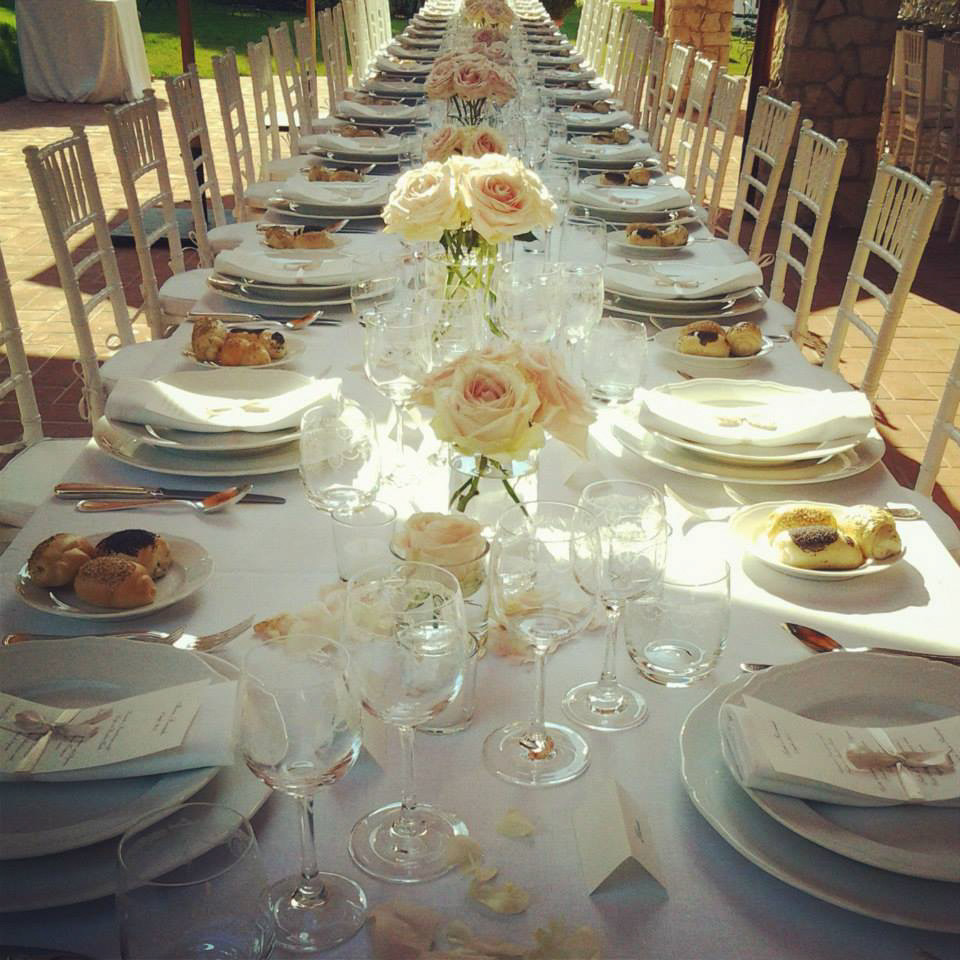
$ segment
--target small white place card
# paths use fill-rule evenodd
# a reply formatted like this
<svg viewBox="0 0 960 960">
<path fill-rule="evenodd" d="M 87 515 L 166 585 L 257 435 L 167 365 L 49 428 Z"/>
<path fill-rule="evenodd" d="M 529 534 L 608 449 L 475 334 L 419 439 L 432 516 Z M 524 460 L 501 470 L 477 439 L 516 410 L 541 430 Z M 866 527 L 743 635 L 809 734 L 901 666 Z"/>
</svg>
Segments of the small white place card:
<svg viewBox="0 0 960 960">
<path fill-rule="evenodd" d="M 624 882 L 655 884 L 658 891 L 666 894 L 666 885 L 647 819 L 635 802 L 615 780 L 604 780 L 591 790 L 588 801 L 573 812 L 573 821 L 582 867 L 582 874 L 587 893 L 592 894 Z"/>
<path fill-rule="evenodd" d="M 181 746 L 199 708 L 209 680 L 201 680 L 91 707 L 68 708 L 37 703 L 0 692 L 0 773 L 36 775 L 91 768 L 148 756 Z"/>
</svg>

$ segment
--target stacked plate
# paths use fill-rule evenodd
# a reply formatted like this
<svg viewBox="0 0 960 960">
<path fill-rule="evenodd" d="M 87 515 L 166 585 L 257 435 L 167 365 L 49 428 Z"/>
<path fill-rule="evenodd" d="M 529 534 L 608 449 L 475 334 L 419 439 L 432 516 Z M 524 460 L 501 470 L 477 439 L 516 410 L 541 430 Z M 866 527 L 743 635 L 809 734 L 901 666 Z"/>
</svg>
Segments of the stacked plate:
<svg viewBox="0 0 960 960">
<path fill-rule="evenodd" d="M 645 165 L 655 177 L 645 186 L 634 185 L 610 186 L 604 181 L 604 174 L 594 174 L 581 180 L 571 193 L 571 201 L 587 208 L 598 218 L 612 224 L 642 222 L 663 226 L 675 223 L 684 224 L 696 222 L 697 218 L 690 194 L 684 188 L 675 186 L 667 179 L 656 175 L 655 160 L 645 158 Z M 621 231 L 609 237 L 620 255 L 633 255 L 639 248 L 627 244 L 625 234 Z"/>
<path fill-rule="evenodd" d="M 554 152 L 558 155 L 578 159 L 581 169 L 587 168 L 599 170 L 623 170 L 631 168 L 635 163 L 657 158 L 656 152 L 648 142 L 634 133 L 627 144 L 605 143 L 594 143 L 588 135 L 570 137 L 569 141 L 558 146 Z M 595 99 L 598 94 L 591 94 L 591 98 Z"/>
<path fill-rule="evenodd" d="M 623 445 L 653 463 L 679 473 L 726 482 L 781 485 L 824 482 L 851 477 L 878 463 L 884 452 L 884 442 L 875 429 L 869 403 L 859 392 L 834 393 L 764 381 L 709 379 L 705 378 L 663 385 L 646 392 L 642 409 L 621 419 L 614 431 Z"/>
<path fill-rule="evenodd" d="M 0 856 L 5 861 L 0 872 L 0 911 L 8 912 L 64 906 L 114 894 L 118 836 L 140 819 L 187 800 L 226 804 L 249 818 L 259 809 L 271 791 L 240 764 L 224 767 L 208 767 L 147 776 L 67 782 L 16 781 L 0 783 Z M 91 637 L 67 640 L 34 641 L 0 650 L 0 684 L 5 692 L 29 699 L 43 699 L 53 691 L 64 702 L 81 702 L 94 685 L 99 697 L 113 700 L 198 680 L 236 680 L 238 670 L 220 658 L 186 652 L 162 645 L 114 639 Z M 201 850 L 184 849 L 184 863 Z"/>
<path fill-rule="evenodd" d="M 566 111 L 561 114 L 566 121 L 568 131 L 572 132 L 581 131 L 599 131 L 610 130 L 632 122 L 631 114 L 622 110 L 612 110 L 606 113 L 590 111 Z"/>
<path fill-rule="evenodd" d="M 285 215 L 293 215 L 308 221 L 316 220 L 326 221 L 344 218 L 352 220 L 378 220 L 395 182 L 393 177 L 366 177 L 361 181 L 338 181 L 330 182 L 310 181 L 302 174 L 298 174 L 278 186 L 275 199 L 270 199 L 269 208 Z"/>
<path fill-rule="evenodd" d="M 381 55 L 377 57 L 376 66 L 382 75 L 389 77 L 424 77 L 431 71 L 430 63 L 415 62 L 414 58 L 406 59 L 402 51 L 398 57 L 393 55 Z"/>
<path fill-rule="evenodd" d="M 960 691 L 956 667 L 913 657 L 845 653 L 835 656 L 815 656 L 800 662 L 771 669 L 717 689 L 688 715 L 681 734 L 682 774 L 688 793 L 700 812 L 728 843 L 766 872 L 820 899 L 860 914 L 911 927 L 960 934 L 960 808 L 913 804 L 881 807 L 859 807 L 816 801 L 743 787 L 721 731 L 721 707 L 749 696 L 815 720 L 866 727 L 888 727 L 923 723 L 960 714 Z"/>
<path fill-rule="evenodd" d="M 309 151 L 313 154 L 358 163 L 396 163 L 403 142 L 401 137 L 392 133 L 384 133 L 377 136 L 350 136 L 332 131 L 315 135 L 310 139 L 311 146 Z"/>
<path fill-rule="evenodd" d="M 658 326 L 685 324 L 694 320 L 712 319 L 718 322 L 735 322 L 758 310 L 766 303 L 767 297 L 761 287 L 762 271 L 751 261 L 710 265 L 667 260 L 655 263 L 610 264 L 604 270 L 606 306 L 612 313 L 634 319 L 654 319 Z"/>
</svg>

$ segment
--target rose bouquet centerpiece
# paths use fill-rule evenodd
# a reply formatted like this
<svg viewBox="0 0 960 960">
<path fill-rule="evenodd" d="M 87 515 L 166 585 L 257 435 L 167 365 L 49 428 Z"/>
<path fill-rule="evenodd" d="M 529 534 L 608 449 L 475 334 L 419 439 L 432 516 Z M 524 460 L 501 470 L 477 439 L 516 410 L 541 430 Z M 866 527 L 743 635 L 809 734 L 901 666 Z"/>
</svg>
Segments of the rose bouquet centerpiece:
<svg viewBox="0 0 960 960">
<path fill-rule="evenodd" d="M 429 161 L 444 162 L 452 156 L 462 156 L 478 158 L 490 153 L 499 154 L 506 154 L 506 142 L 500 134 L 488 126 L 464 127 L 445 126 L 426 137 L 424 141 L 424 157 Z"/>
<path fill-rule="evenodd" d="M 478 494 L 481 478 L 497 479 L 513 501 L 520 502 L 511 481 L 536 469 L 536 455 L 550 433 L 584 455 L 588 429 L 595 417 L 583 393 L 568 376 L 559 355 L 548 346 L 510 343 L 466 353 L 428 375 L 413 400 L 434 409 L 431 425 L 438 438 L 452 445 L 451 466 L 467 478 L 454 488 L 449 505 L 464 513 L 472 499 Z"/>
<path fill-rule="evenodd" d="M 429 99 L 446 101 L 451 111 L 450 116 L 455 117 L 460 124 L 467 126 L 477 126 L 484 115 L 488 102 L 501 106 L 516 96 L 517 89 L 516 80 L 508 69 L 479 52 L 445 53 L 435 61 L 425 83 L 425 93 Z"/>
<path fill-rule="evenodd" d="M 556 206 L 540 178 L 517 158 L 490 153 L 478 158 L 452 155 L 444 162 L 431 162 L 400 177 L 384 209 L 385 232 L 397 234 L 410 243 L 438 243 L 441 253 L 436 259 L 443 266 L 442 296 L 447 299 L 478 289 L 488 293 L 496 261 L 498 245 L 539 227 L 552 227 L 556 220 Z M 492 321 L 488 321 L 494 334 L 502 335 Z"/>
<path fill-rule="evenodd" d="M 478 44 L 486 46 L 497 43 L 502 43 L 506 44 L 508 40 L 508 34 L 504 31 L 494 27 L 485 27 L 475 30 L 472 36 L 473 44 Z"/>
<path fill-rule="evenodd" d="M 463 7 L 464 16 L 473 24 L 483 27 L 508 28 L 514 23 L 516 16 L 514 12 L 504 0 L 466 0 Z"/>
</svg>

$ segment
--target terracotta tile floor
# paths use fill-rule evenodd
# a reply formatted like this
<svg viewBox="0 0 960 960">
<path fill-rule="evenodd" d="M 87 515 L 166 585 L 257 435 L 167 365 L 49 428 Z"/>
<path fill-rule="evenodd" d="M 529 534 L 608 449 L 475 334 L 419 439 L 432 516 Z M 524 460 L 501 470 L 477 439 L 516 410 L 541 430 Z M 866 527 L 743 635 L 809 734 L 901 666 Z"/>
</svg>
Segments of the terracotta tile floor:
<svg viewBox="0 0 960 960">
<path fill-rule="evenodd" d="M 20 98 L 0 105 L 0 236 L 29 353 L 46 432 L 53 436 L 86 435 L 90 430 L 78 414 L 79 383 L 72 367 L 76 348 L 47 241 L 22 155 L 24 145 L 45 144 L 67 134 L 69 126 L 83 124 L 87 129 L 105 207 L 112 224 L 123 219 L 124 207 L 102 106 L 36 103 Z M 885 463 L 902 483 L 912 487 L 953 355 L 960 343 L 960 246 L 948 246 L 943 233 L 935 235 L 926 251 L 882 380 L 878 403 L 884 422 L 880 428 L 889 445 Z M 827 337 L 856 242 L 856 230 L 832 226 L 816 292 L 811 330 Z M 940 473 L 936 499 L 960 523 L 960 451 L 951 445 Z M 203 81 L 204 99 L 221 181 L 229 181 L 222 127 L 212 81 Z M 170 116 L 158 84 L 164 137 L 176 196 L 186 198 L 187 193 Z M 868 358 L 867 340 L 854 330 L 843 353 L 841 371 L 850 383 L 858 384 Z M 136 260 L 132 247 L 120 247 L 118 257 L 131 312 L 141 305 Z M 16 403 L 9 397 L 0 403 L 0 444 L 18 433 Z M 737 174 L 736 162 L 732 162 L 723 197 L 727 208 L 732 204 Z M 94 318 L 95 341 L 102 345 L 111 328 L 103 314 Z M 880 317 L 879 303 L 867 299 L 860 304 L 865 316 Z M 772 251 L 776 242 L 776 226 L 769 229 L 765 246 Z M 155 257 L 162 282 L 168 271 L 160 253 Z M 136 323 L 137 339 L 148 339 L 143 321 Z M 740 144 L 736 143 L 731 156 L 739 158 Z"/>
</svg>

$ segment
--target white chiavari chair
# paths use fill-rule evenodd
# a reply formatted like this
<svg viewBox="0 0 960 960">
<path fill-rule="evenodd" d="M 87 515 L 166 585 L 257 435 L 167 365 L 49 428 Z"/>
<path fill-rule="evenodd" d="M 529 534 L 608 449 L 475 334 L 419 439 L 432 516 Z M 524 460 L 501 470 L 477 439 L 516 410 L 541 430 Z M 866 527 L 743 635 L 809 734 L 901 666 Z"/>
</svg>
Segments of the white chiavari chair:
<svg viewBox="0 0 960 960">
<path fill-rule="evenodd" d="M 893 155 L 895 161 L 904 165 L 912 172 L 919 172 L 919 164 L 925 131 L 930 121 L 927 102 L 927 38 L 922 30 L 902 30 L 900 34 L 903 57 L 903 86 L 900 97 L 900 108 L 898 122 L 898 133 Z"/>
<path fill-rule="evenodd" d="M 365 0 L 353 0 L 357 11 L 358 29 L 362 47 L 366 50 L 367 57 L 365 72 L 369 70 L 381 49 L 373 28 L 372 21 L 373 13 L 371 9 L 372 4 Z"/>
<path fill-rule="evenodd" d="M 335 64 L 338 76 L 338 82 L 342 90 L 348 89 L 351 85 L 351 78 L 348 66 L 348 57 L 345 39 L 345 23 L 342 5 L 338 4 L 332 9 Z"/>
<path fill-rule="evenodd" d="M 717 80 L 704 139 L 694 200 L 695 206 L 707 208 L 707 229 L 715 230 L 721 208 L 721 197 L 746 83 L 746 77 L 723 74 Z"/>
<path fill-rule="evenodd" d="M 650 52 L 647 63 L 646 81 L 642 99 L 642 111 L 640 119 L 640 127 L 651 135 L 658 115 L 663 75 L 666 63 L 668 43 L 662 35 L 654 33 L 651 42 Z"/>
<path fill-rule="evenodd" d="M 622 39 L 613 69 L 613 75 L 610 82 L 613 90 L 612 98 L 622 106 L 626 98 L 627 79 L 630 73 L 636 49 L 640 20 L 628 12 L 624 14 L 622 25 Z"/>
<path fill-rule="evenodd" d="M 592 31 L 592 25 L 600 0 L 584 0 L 581 9 L 581 15 L 575 40 L 572 48 L 576 53 L 584 54 L 589 44 Z"/>
<path fill-rule="evenodd" d="M 10 373 L 0 380 L 0 399 L 14 393 L 17 403 L 21 426 L 20 438 L 0 445 L 0 455 L 17 454 L 0 469 L 0 524 L 18 528 L 24 525 L 39 505 L 50 496 L 53 485 L 62 475 L 64 467 L 75 459 L 87 443 L 86 438 L 54 439 L 45 437 L 28 359 L 17 315 L 3 255 L 0 248 L 0 340 L 7 358 Z M 15 532 L 0 528 L 0 553 Z"/>
<path fill-rule="evenodd" d="M 738 244 L 745 213 L 749 213 L 755 222 L 748 250 L 749 257 L 757 263 L 760 257 L 764 238 L 773 210 L 779 185 L 787 162 L 799 116 L 800 104 L 797 100 L 787 104 L 768 95 L 765 88 L 760 86 L 741 167 L 737 193 L 729 229 L 729 239 Z M 754 204 L 748 197 L 751 189 L 760 195 L 759 205 Z"/>
<path fill-rule="evenodd" d="M 901 87 L 895 83 L 896 79 L 896 65 L 898 61 L 902 63 L 902 30 L 898 30 L 895 36 L 894 46 L 886 78 L 883 107 L 881 114 L 881 124 L 877 142 L 881 156 L 889 152 L 893 152 L 898 132 L 898 122 L 900 107 Z"/>
<path fill-rule="evenodd" d="M 392 25 L 389 7 L 389 0 L 366 0 L 366 7 L 369 26 L 371 54 L 375 55 L 384 49 L 392 39 Z"/>
<path fill-rule="evenodd" d="M 342 65 L 343 54 L 343 32 L 338 30 L 334 11 L 328 8 L 320 12 L 318 18 L 324 61 L 326 65 L 328 90 L 331 107 L 331 113 L 335 111 L 337 102 L 343 99 L 347 89 L 345 70 Z"/>
<path fill-rule="evenodd" d="M 300 141 L 301 137 L 309 133 L 307 110 L 304 103 L 303 88 L 298 64 L 294 54 L 287 23 L 283 23 L 268 28 L 268 35 L 276 64 L 282 99 L 287 121 L 291 155 L 302 153 Z"/>
<path fill-rule="evenodd" d="M 624 81 L 623 107 L 631 116 L 635 125 L 640 126 L 643 96 L 650 58 L 654 32 L 645 21 L 637 19 L 637 25 L 634 50 L 628 74 Z"/>
<path fill-rule="evenodd" d="M 960 348 L 958 348 L 946 382 L 916 482 L 915 489 L 924 496 L 931 496 L 936 482 L 938 472 L 942 463 L 948 441 L 952 441 L 960 447 L 960 427 L 955 423 L 960 400 Z"/>
<path fill-rule="evenodd" d="M 87 138 L 82 127 L 73 127 L 71 136 L 43 147 L 28 146 L 24 154 L 53 254 L 77 346 L 79 371 L 84 385 L 80 409 L 84 419 L 97 419 L 103 412 L 104 397 L 99 374 L 99 364 L 91 326 L 91 316 L 104 301 L 109 301 L 115 328 L 105 340 L 109 348 L 134 344 L 135 340 L 114 249 L 111 240 Z M 70 248 L 91 234 L 95 245 L 93 251 L 76 259 Z M 90 294 L 84 291 L 101 280 L 104 285 Z"/>
<path fill-rule="evenodd" d="M 203 267 L 212 267 L 214 254 L 208 237 L 207 205 L 212 213 L 214 227 L 224 227 L 227 222 L 218 180 L 196 65 L 192 63 L 184 74 L 164 81 L 188 187 L 195 228 L 195 241 Z"/>
<path fill-rule="evenodd" d="M 594 19 L 590 44 L 585 56 L 584 65 L 598 72 L 602 67 L 602 52 L 605 47 L 612 11 L 613 4 L 612 0 L 599 0 L 598 9 Z"/>
<path fill-rule="evenodd" d="M 247 52 L 250 71 L 254 113 L 258 144 L 258 179 L 287 179 L 274 173 L 275 165 L 290 162 L 290 158 L 284 154 L 281 138 L 272 65 L 272 57 L 269 38 L 265 35 L 260 41 L 248 43 Z"/>
<path fill-rule="evenodd" d="M 773 302 L 782 304 L 788 268 L 796 272 L 800 281 L 794 313 L 794 332 L 801 336 L 807 332 L 809 315 L 829 223 L 848 144 L 842 139 L 834 141 L 812 130 L 812 120 L 806 119 L 801 126 L 791 179 L 789 184 L 770 289 L 770 297 Z M 803 260 L 793 253 L 795 240 L 804 249 Z M 813 221 L 812 228 L 807 225 L 811 217 Z"/>
<path fill-rule="evenodd" d="M 949 238 L 952 243 L 960 234 L 960 40 L 946 40 L 944 44 L 943 67 L 934 135 L 930 144 L 929 159 L 926 169 L 925 179 L 929 180 L 935 177 L 942 180 L 946 186 L 946 195 L 957 199 L 957 207 Z M 939 220 L 943 218 L 944 211 L 942 207 Z"/>
<path fill-rule="evenodd" d="M 695 189 L 699 168 L 699 161 L 703 139 L 718 74 L 718 63 L 697 53 L 694 61 L 683 121 L 680 130 L 677 147 L 676 173 L 685 178 L 685 189 L 692 194 Z"/>
<path fill-rule="evenodd" d="M 341 0 L 340 6 L 342 11 L 346 32 L 349 55 L 355 84 L 365 79 L 370 65 L 366 34 L 360 23 L 360 13 L 356 0 Z"/>
<path fill-rule="evenodd" d="M 673 136 L 684 92 L 686 88 L 694 61 L 695 51 L 692 46 L 674 43 L 664 72 L 658 109 L 655 123 L 650 133 L 650 142 L 654 148 L 662 153 L 664 163 L 668 163 L 671 152 Z"/>
<path fill-rule="evenodd" d="M 107 105 L 106 113 L 121 183 L 127 207 L 129 225 L 134 238 L 140 270 L 144 310 L 153 338 L 161 337 L 173 325 L 182 323 L 194 304 L 206 291 L 210 269 L 186 269 L 154 90 L 147 89 L 141 99 L 118 105 Z M 152 256 L 152 246 L 162 238 L 166 240 L 172 275 L 159 286 Z M 151 220 L 155 211 L 161 221 L 155 226 L 148 227 L 148 216 Z M 140 200 L 140 188 L 148 193 L 146 199 Z"/>
<path fill-rule="evenodd" d="M 879 165 L 852 261 L 835 319 L 824 362 L 826 368 L 837 372 L 842 351 L 851 323 L 863 334 L 872 346 L 870 357 L 860 388 L 872 401 L 875 397 L 879 383 L 906 300 L 944 195 L 944 184 L 938 180 L 930 184 L 892 164 L 890 157 L 884 157 Z M 859 315 L 856 308 L 861 289 L 876 299 L 885 310 L 877 330 Z M 894 272 L 896 279 L 889 293 L 866 276 L 866 269 L 872 255 Z"/>
<path fill-rule="evenodd" d="M 625 38 L 624 33 L 626 24 L 624 7 L 617 3 L 611 3 L 611 11 L 605 48 L 602 52 L 602 61 L 598 74 L 604 82 L 612 87 L 615 81 L 616 66 L 620 56 Z"/>
<path fill-rule="evenodd" d="M 312 31 L 309 18 L 293 23 L 297 61 L 298 60 L 304 118 L 310 124 L 320 116 L 318 74 L 316 51 L 316 38 Z"/>
</svg>

